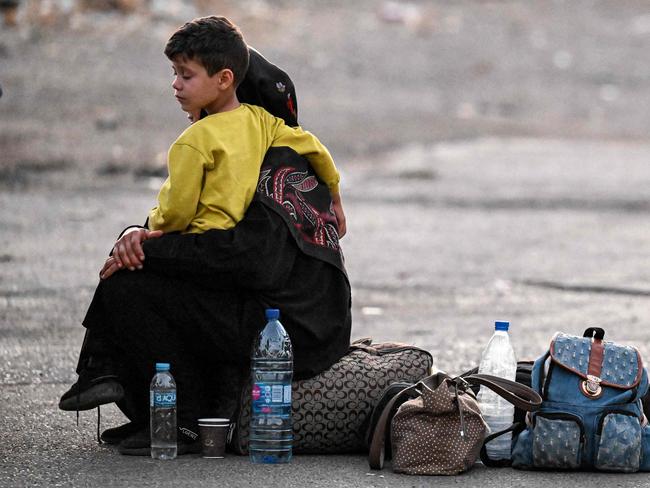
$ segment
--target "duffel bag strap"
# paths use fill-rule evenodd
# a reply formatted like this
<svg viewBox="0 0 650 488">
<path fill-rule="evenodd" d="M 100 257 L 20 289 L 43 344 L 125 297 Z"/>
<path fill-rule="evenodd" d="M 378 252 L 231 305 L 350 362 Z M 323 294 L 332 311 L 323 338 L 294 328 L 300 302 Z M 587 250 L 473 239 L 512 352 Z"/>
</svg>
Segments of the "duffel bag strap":
<svg viewBox="0 0 650 488">
<path fill-rule="evenodd" d="M 511 403 L 516 407 L 526 411 L 535 411 L 541 406 L 542 400 L 541 396 L 534 390 L 526 386 L 519 383 L 492 375 L 482 374 L 477 374 L 462 378 L 470 384 L 476 384 L 487 387 Z"/>
<path fill-rule="evenodd" d="M 364 337 L 366 338 L 361 338 L 354 341 L 349 345 L 348 353 L 350 353 L 358 350 L 363 351 L 372 355 L 377 355 L 377 350 L 372 344 L 372 338 L 368 337 Z"/>
<path fill-rule="evenodd" d="M 378 421 L 375 429 L 372 435 L 369 450 L 369 464 L 371 469 L 382 470 L 385 458 L 385 442 L 386 432 L 392 420 L 393 409 L 397 402 L 418 396 L 420 393 L 417 388 L 418 384 L 407 387 L 393 397 L 385 406 Z"/>
</svg>

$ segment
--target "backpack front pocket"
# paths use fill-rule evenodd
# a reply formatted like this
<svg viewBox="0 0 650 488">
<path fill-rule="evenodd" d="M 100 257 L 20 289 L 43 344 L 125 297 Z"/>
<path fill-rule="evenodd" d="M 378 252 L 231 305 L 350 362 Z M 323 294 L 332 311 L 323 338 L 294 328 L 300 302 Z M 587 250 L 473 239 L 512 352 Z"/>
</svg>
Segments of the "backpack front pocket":
<svg viewBox="0 0 650 488">
<path fill-rule="evenodd" d="M 596 469 L 612 471 L 633 472 L 638 471 L 640 465 L 642 432 L 638 416 L 625 412 L 612 412 L 604 414 L 599 425 L 600 438 L 598 444 L 595 465 Z"/>
<path fill-rule="evenodd" d="M 534 417 L 533 440 L 533 463 L 536 468 L 559 469 L 577 469 L 580 465 L 584 431 L 582 423 L 579 417 L 570 414 L 558 413 L 551 414 L 547 413 L 539 413 Z"/>
</svg>

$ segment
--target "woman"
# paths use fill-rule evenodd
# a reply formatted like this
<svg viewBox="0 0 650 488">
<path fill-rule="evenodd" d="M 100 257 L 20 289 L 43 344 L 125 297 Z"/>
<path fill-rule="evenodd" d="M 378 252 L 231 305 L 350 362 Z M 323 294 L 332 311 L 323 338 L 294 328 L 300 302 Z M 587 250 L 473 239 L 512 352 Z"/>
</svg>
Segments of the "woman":
<svg viewBox="0 0 650 488">
<path fill-rule="evenodd" d="M 101 279 L 83 323 L 87 329 L 77 369 L 79 380 L 62 396 L 59 407 L 64 410 L 86 410 L 115 401 L 131 422 L 101 434 L 106 443 L 119 443 L 122 454 L 149 455 L 149 432 L 148 384 L 154 373 L 154 362 L 170 362 L 178 387 L 178 455 L 198 451 L 196 420 L 202 416 L 232 417 L 238 404 L 241 387 L 247 380 L 253 340 L 265 324 L 264 309 L 280 308 L 282 321 L 292 340 L 294 352 L 294 379 L 311 377 L 336 362 L 348 349 L 350 334 L 350 289 L 338 240 L 345 232 L 345 221 L 333 214 L 329 189 L 318 181 L 307 161 L 287 147 L 269 149 L 262 167 L 257 193 L 243 220 L 231 230 L 212 230 L 202 234 L 162 234 L 133 226 L 119 238 L 100 273 Z M 251 49 L 251 64 L 243 86 L 245 101 L 262 104 L 292 125 L 297 125 L 295 95 L 290 78 Z M 263 87 L 283 87 L 275 91 Z"/>
</svg>

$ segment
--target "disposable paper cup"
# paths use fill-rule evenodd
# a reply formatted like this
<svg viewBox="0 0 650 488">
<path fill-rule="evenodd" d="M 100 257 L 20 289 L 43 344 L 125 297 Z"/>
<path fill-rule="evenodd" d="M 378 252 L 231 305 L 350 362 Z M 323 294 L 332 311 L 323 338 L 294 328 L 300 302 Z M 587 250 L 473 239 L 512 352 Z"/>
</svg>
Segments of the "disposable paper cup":
<svg viewBox="0 0 650 488">
<path fill-rule="evenodd" d="M 230 420 L 223 418 L 203 418 L 198 420 L 199 424 L 203 458 L 223 458 L 225 454 L 226 439 L 230 424 Z"/>
</svg>

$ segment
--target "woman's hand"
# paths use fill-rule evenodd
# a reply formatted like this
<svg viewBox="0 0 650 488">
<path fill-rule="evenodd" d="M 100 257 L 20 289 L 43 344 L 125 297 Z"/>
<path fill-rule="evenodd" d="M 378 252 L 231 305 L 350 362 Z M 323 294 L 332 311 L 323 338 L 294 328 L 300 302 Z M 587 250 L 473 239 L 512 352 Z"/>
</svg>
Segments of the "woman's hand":
<svg viewBox="0 0 650 488">
<path fill-rule="evenodd" d="M 109 264 L 110 258 L 106 262 L 102 271 L 112 269 L 113 264 L 119 269 L 127 268 L 132 271 L 136 269 L 142 269 L 142 263 L 145 258 L 142 246 L 142 242 L 148 239 L 155 238 L 162 236 L 163 232 L 159 230 L 151 231 L 147 229 L 139 228 L 133 228 L 120 237 L 113 247 L 111 258 L 114 258 L 114 262 Z M 108 276 L 117 270 L 112 270 Z"/>
<path fill-rule="evenodd" d="M 339 233 L 339 238 L 342 238 L 346 233 L 346 220 L 342 205 L 340 193 L 336 195 L 332 195 L 332 208 L 335 214 L 337 221 Z"/>
</svg>

